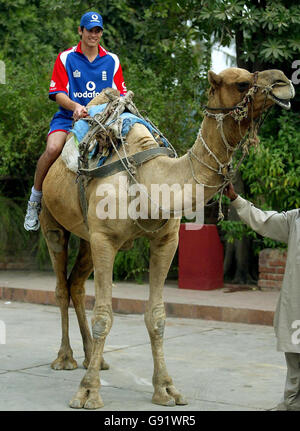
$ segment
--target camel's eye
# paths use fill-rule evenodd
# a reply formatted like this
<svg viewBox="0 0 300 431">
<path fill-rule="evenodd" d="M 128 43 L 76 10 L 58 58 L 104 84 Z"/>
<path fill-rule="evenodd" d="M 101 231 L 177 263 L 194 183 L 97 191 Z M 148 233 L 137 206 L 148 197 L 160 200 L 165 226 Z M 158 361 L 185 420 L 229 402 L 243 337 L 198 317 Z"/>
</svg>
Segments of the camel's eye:
<svg viewBox="0 0 300 431">
<path fill-rule="evenodd" d="M 250 83 L 246 81 L 245 82 L 241 82 L 237 83 L 237 85 L 238 91 L 243 92 L 247 90 L 248 90 L 248 89 L 250 85 Z"/>
</svg>

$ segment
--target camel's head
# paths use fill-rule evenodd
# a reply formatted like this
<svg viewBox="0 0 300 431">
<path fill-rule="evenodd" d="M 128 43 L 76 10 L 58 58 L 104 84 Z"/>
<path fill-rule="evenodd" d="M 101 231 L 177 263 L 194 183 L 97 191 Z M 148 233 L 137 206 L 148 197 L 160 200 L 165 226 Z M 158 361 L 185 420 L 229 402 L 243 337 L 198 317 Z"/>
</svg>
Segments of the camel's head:
<svg viewBox="0 0 300 431">
<path fill-rule="evenodd" d="M 212 71 L 208 71 L 208 78 L 211 85 L 209 96 L 209 101 L 208 106 L 215 108 L 227 108 L 227 113 L 230 108 L 238 105 L 242 102 L 247 102 L 247 94 L 249 94 L 255 89 L 253 97 L 253 115 L 255 117 L 275 103 L 286 109 L 290 109 L 290 101 L 295 95 L 295 90 L 290 80 L 286 77 L 282 71 L 278 70 L 269 70 L 253 73 L 251 73 L 244 69 L 238 68 L 229 68 L 217 74 Z M 220 109 L 218 112 L 223 112 Z"/>
</svg>

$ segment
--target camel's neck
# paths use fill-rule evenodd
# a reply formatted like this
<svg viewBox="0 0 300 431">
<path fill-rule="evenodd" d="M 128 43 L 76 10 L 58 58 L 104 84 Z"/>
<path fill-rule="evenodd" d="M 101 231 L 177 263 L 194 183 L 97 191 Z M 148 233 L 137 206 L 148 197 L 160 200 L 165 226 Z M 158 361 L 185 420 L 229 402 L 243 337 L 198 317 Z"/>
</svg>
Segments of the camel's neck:
<svg viewBox="0 0 300 431">
<path fill-rule="evenodd" d="M 223 123 L 219 122 L 214 118 L 205 117 L 195 142 L 192 149 L 196 156 L 215 169 L 219 169 L 218 161 L 223 165 L 227 165 L 230 161 L 234 150 L 246 133 L 249 125 L 248 122 L 242 121 L 240 125 L 230 117 L 226 117 L 223 121 Z"/>
<path fill-rule="evenodd" d="M 224 176 L 218 173 L 219 167 L 216 158 L 222 165 L 227 166 L 231 159 L 233 151 L 226 148 L 216 120 L 212 118 L 205 118 L 201 127 L 202 135 L 202 140 L 199 133 L 192 149 L 192 155 L 186 155 L 177 159 L 171 159 L 167 157 L 152 160 L 145 165 L 145 169 L 140 169 L 138 181 L 146 185 L 151 195 L 151 183 L 160 184 L 166 184 L 170 186 L 179 185 L 183 191 L 186 185 L 193 184 L 193 208 L 195 203 L 194 194 L 197 183 L 213 187 L 204 187 L 204 201 L 206 202 L 216 194 L 220 186 L 224 180 Z M 247 131 L 248 125 L 242 122 L 240 127 L 232 118 L 226 117 L 224 124 L 224 134 L 230 147 L 236 147 Z M 157 145 L 148 131 L 141 125 L 136 125 L 127 137 L 127 142 L 134 142 L 138 145 L 139 151 L 145 149 L 145 145 Z M 225 167 L 222 172 L 225 176 L 227 172 Z"/>
<path fill-rule="evenodd" d="M 206 203 L 217 192 L 219 187 L 224 181 L 224 177 L 227 173 L 227 165 L 230 163 L 234 149 L 245 135 L 249 126 L 249 122 L 243 121 L 240 125 L 230 117 L 226 117 L 224 121 L 223 126 L 224 136 L 222 136 L 221 125 L 218 128 L 218 122 L 213 118 L 205 117 L 195 142 L 191 150 L 190 156 L 186 155 L 176 160 L 174 168 L 168 177 L 170 181 L 170 176 L 174 175 L 174 182 L 178 182 L 184 184 L 190 183 L 192 184 L 199 183 L 210 186 L 217 186 L 215 187 L 204 187 L 204 199 Z M 224 137 L 225 136 L 227 147 L 224 142 Z"/>
</svg>

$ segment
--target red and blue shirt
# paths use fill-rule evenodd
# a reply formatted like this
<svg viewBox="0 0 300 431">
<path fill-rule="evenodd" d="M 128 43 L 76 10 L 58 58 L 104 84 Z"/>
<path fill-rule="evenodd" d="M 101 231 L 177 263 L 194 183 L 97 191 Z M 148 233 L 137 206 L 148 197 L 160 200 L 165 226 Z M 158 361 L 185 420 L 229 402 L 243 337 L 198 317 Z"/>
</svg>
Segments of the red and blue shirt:
<svg viewBox="0 0 300 431">
<path fill-rule="evenodd" d="M 56 60 L 53 71 L 49 92 L 49 97 L 53 99 L 52 95 L 62 92 L 68 95 L 70 99 L 85 106 L 104 89 L 108 87 L 118 89 L 121 95 L 126 95 L 126 90 L 122 70 L 119 59 L 116 55 L 107 51 L 99 45 L 99 54 L 91 63 L 88 59 L 82 52 L 81 47 L 81 41 L 79 44 L 59 54 Z M 72 116 L 73 112 L 60 107 L 60 111 L 68 117 Z"/>
</svg>

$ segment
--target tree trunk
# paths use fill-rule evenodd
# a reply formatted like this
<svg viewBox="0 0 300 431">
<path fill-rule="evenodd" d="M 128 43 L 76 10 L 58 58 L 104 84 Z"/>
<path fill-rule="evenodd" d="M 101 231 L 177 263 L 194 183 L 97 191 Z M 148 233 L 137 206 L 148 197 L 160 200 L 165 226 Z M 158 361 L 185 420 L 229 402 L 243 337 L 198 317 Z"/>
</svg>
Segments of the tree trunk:
<svg viewBox="0 0 300 431">
<path fill-rule="evenodd" d="M 225 242 L 224 267 L 224 277 L 228 279 L 235 284 L 253 284 L 257 282 L 252 275 L 255 269 L 255 264 L 252 268 L 253 259 L 252 246 L 252 242 L 249 238 L 245 237 L 241 240 L 235 240 L 233 243 Z M 235 189 L 238 194 L 244 193 L 244 186 L 240 172 L 238 172 L 234 184 Z M 233 221 L 240 221 L 239 217 L 234 207 L 230 206 L 228 213 L 228 220 Z"/>
</svg>

